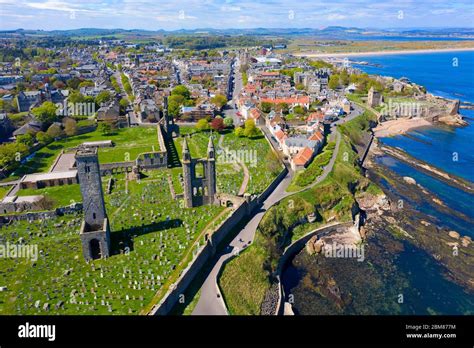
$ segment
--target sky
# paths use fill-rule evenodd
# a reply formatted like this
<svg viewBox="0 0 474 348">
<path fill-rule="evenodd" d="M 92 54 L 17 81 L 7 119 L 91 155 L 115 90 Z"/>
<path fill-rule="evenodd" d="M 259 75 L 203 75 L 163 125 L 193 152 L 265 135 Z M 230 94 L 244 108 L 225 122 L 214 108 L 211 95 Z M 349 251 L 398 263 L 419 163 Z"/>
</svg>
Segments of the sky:
<svg viewBox="0 0 474 348">
<path fill-rule="evenodd" d="M 328 26 L 338 26 L 366 28 L 474 27 L 474 0 L 381 0 L 377 1 L 369 0 L 330 1 L 308 0 L 88 0 L 75 1 L 55 0 L 0 0 L 0 29 L 41 29 L 45 30 L 87 28 L 112 28 L 156 30 L 163 29 L 168 30 L 206 28 L 226 29 L 231 28 L 321 28 Z"/>
</svg>

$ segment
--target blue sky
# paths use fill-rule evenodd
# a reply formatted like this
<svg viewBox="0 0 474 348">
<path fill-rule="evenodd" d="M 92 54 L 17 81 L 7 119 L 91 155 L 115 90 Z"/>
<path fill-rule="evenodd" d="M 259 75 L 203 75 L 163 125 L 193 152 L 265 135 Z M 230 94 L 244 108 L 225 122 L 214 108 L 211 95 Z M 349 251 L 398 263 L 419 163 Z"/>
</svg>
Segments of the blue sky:
<svg viewBox="0 0 474 348">
<path fill-rule="evenodd" d="M 168 30 L 202 28 L 254 28 L 258 27 L 275 28 L 321 28 L 334 25 L 367 28 L 463 27 L 473 27 L 474 9 L 473 0 L 448 1 L 430 0 L 387 0 L 371 1 L 367 0 L 331 1 L 307 0 L 185 0 L 85 0 L 77 1 L 55 0 L 0 0 L 0 29 L 68 29 L 92 27 L 99 28 L 149 29 L 151 30 L 164 29 Z"/>
</svg>

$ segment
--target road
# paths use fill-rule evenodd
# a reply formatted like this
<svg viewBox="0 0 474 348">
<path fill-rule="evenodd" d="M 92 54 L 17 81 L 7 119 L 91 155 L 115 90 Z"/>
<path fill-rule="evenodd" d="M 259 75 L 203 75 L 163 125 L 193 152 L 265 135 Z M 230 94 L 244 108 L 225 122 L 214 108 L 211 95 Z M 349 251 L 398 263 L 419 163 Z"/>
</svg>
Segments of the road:
<svg viewBox="0 0 474 348">
<path fill-rule="evenodd" d="M 239 126 L 242 122 L 241 118 L 237 114 L 238 110 L 235 107 L 238 97 L 243 86 L 241 73 L 240 72 L 240 62 L 238 56 L 233 66 L 234 85 L 232 92 L 232 99 L 229 100 L 223 111 L 225 117 L 232 117 L 234 121 L 234 126 Z"/>
<path fill-rule="evenodd" d="M 121 91 L 120 96 L 124 99 L 130 100 L 129 99 L 128 95 L 126 92 L 123 86 L 123 85 L 120 72 L 116 70 L 113 74 L 120 87 Z M 128 111 L 130 125 L 138 125 L 140 122 L 139 118 L 137 118 L 135 113 L 133 110 L 133 105 L 130 101 L 130 107 L 129 113 Z"/>
</svg>

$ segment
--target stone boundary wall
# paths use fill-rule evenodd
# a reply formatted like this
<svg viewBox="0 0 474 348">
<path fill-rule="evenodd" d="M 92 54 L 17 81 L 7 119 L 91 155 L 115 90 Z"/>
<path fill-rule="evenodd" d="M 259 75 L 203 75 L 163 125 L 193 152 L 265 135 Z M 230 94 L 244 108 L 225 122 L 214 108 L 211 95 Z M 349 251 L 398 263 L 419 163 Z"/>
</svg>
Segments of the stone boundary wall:
<svg viewBox="0 0 474 348">
<path fill-rule="evenodd" d="M 346 223 L 336 222 L 330 223 L 309 232 L 288 246 L 284 251 L 282 255 L 279 260 L 277 268 L 277 275 L 279 291 L 279 297 L 278 304 L 276 310 L 275 315 L 279 315 L 283 313 L 283 307 L 285 294 L 284 293 L 284 289 L 280 281 L 281 275 L 285 265 L 291 257 L 304 248 L 307 242 L 315 235 L 325 235 L 337 229 L 342 228 L 350 228 L 355 224 L 351 221 Z"/>
<path fill-rule="evenodd" d="M 228 234 L 248 213 L 248 206 L 247 202 L 243 202 L 240 206 L 235 209 L 231 216 L 221 223 L 221 224 L 215 231 L 205 245 L 201 247 L 194 258 L 182 272 L 178 280 L 170 287 L 162 300 L 150 311 L 149 315 L 165 315 L 171 311 L 179 299 L 179 296 L 184 293 L 195 277 L 198 274 L 209 259 L 214 256 L 217 250 L 217 246 Z"/>
<path fill-rule="evenodd" d="M 77 203 L 73 206 L 69 206 L 57 208 L 53 211 L 31 212 L 16 214 L 4 215 L 0 216 L 0 228 L 5 225 L 9 224 L 12 221 L 20 221 L 25 220 L 30 221 L 42 219 L 48 219 L 57 217 L 82 211 L 82 203 Z"/>
<path fill-rule="evenodd" d="M 363 165 L 367 156 L 369 152 L 369 150 L 372 144 L 374 139 L 374 135 L 372 134 L 371 133 L 370 138 L 362 154 L 362 156 L 360 156 L 360 161 L 361 165 Z"/>
</svg>

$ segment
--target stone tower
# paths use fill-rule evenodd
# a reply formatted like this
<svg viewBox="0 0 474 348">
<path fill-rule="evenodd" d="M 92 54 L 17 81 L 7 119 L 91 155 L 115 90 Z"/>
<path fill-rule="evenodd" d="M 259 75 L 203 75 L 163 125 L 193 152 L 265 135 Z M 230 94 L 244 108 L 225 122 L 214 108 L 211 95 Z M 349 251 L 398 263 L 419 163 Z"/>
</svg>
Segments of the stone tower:
<svg viewBox="0 0 474 348">
<path fill-rule="evenodd" d="M 373 87 L 371 87 L 368 92 L 367 104 L 371 107 L 375 107 L 379 105 L 383 100 L 381 93 L 376 91 Z"/>
<path fill-rule="evenodd" d="M 80 235 L 84 258 L 87 260 L 103 257 L 108 257 L 110 253 L 110 234 L 108 221 L 104 202 L 100 171 L 97 152 L 97 148 L 93 148 L 81 147 L 76 153 L 76 162 L 80 187 L 83 203 L 83 213 L 84 219 L 81 226 Z"/>
<path fill-rule="evenodd" d="M 209 139 L 207 151 L 207 166 L 205 166 L 206 170 L 206 180 L 207 188 L 209 199 L 209 204 L 214 204 L 216 192 L 216 173 L 215 152 L 214 145 L 212 139 L 212 135 Z"/>
<path fill-rule="evenodd" d="M 194 168 L 188 145 L 186 138 L 183 143 L 182 156 L 183 175 L 184 187 L 184 199 L 186 207 L 193 207 L 193 188 L 192 179 L 195 175 L 194 174 Z"/>
<path fill-rule="evenodd" d="M 186 139 L 184 140 L 182 158 L 183 173 L 184 189 L 184 199 L 186 208 L 209 204 L 216 204 L 216 175 L 215 152 L 214 146 L 211 137 L 209 140 L 207 151 L 207 158 L 197 159 L 192 159 Z M 197 176 L 196 166 L 202 166 L 202 170 L 198 173 L 203 175 Z"/>
</svg>

